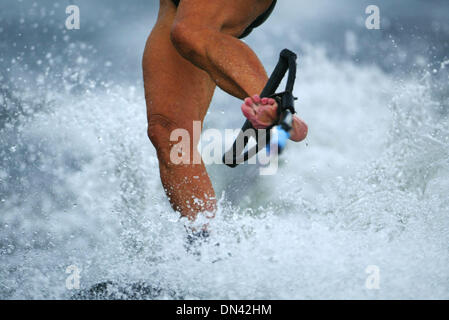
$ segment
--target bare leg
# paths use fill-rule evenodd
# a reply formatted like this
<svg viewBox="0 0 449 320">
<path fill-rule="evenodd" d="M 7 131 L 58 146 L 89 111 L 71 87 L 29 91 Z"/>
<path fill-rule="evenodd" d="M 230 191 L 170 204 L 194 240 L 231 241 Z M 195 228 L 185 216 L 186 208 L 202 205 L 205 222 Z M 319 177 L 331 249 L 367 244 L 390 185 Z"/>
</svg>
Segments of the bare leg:
<svg viewBox="0 0 449 320">
<path fill-rule="evenodd" d="M 273 99 L 260 99 L 258 95 L 266 84 L 268 77 L 262 64 L 254 52 L 243 42 L 237 38 L 254 19 L 271 5 L 271 0 L 182 0 L 171 33 L 172 40 L 175 46 L 182 55 L 198 67 L 208 72 L 214 81 L 220 88 L 234 96 L 243 99 L 250 96 L 241 107 L 244 114 L 256 128 L 266 128 L 275 121 L 277 105 Z M 295 115 L 293 123 L 293 129 L 291 133 L 291 141 L 301 141 L 306 137 L 308 129 L 306 124 Z"/>
<path fill-rule="evenodd" d="M 172 40 L 181 55 L 198 67 L 208 72 L 215 83 L 223 90 L 236 97 L 243 99 L 260 93 L 268 79 L 265 69 L 255 53 L 245 43 L 237 38 L 252 21 L 270 6 L 271 0 L 182 0 L 179 6 L 175 21 L 171 33 Z"/>
<path fill-rule="evenodd" d="M 181 128 L 186 129 L 193 140 L 192 125 L 194 120 L 203 121 L 211 100 L 216 85 L 232 95 L 241 99 L 259 94 L 268 80 L 267 75 L 261 63 L 253 51 L 244 43 L 237 38 L 253 20 L 270 6 L 272 0 L 182 0 L 177 11 L 171 0 L 160 0 L 160 9 L 157 23 L 148 39 L 143 59 L 143 67 L 148 119 L 148 134 L 157 151 L 160 167 L 160 172 L 162 183 L 174 209 L 193 220 L 199 212 L 214 211 L 216 204 L 215 195 L 204 164 L 175 165 L 170 160 L 170 152 L 174 143 L 170 142 L 170 134 L 173 130 Z M 191 141 L 190 154 L 197 153 L 196 148 L 198 141 Z"/>
<path fill-rule="evenodd" d="M 181 128 L 188 131 L 193 140 L 192 126 L 194 121 L 203 121 L 215 89 L 215 85 L 206 72 L 196 67 L 180 56 L 170 40 L 170 31 L 176 12 L 174 5 L 168 0 L 162 0 L 158 20 L 147 42 L 143 58 L 143 68 L 148 120 L 148 134 L 157 152 L 160 168 L 160 174 L 163 186 L 173 208 L 191 220 L 195 219 L 198 212 L 215 211 L 215 194 L 204 164 L 178 165 L 173 164 L 170 159 L 170 153 L 172 146 L 177 142 L 170 142 L 170 135 L 173 130 Z M 196 149 L 197 141 L 191 141 L 190 154 L 198 153 Z"/>
</svg>

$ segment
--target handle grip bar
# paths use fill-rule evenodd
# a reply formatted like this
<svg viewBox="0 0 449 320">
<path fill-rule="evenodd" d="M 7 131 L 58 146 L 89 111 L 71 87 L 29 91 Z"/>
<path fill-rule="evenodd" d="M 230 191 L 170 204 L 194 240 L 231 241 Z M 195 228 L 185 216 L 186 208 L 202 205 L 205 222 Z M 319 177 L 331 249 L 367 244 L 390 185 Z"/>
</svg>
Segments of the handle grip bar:
<svg viewBox="0 0 449 320">
<path fill-rule="evenodd" d="M 269 128 L 262 130 L 255 130 L 250 121 L 246 120 L 231 148 L 224 154 L 222 159 L 223 163 L 232 168 L 233 168 L 246 161 L 270 144 L 271 138 L 270 130 L 275 126 L 280 130 L 284 130 L 287 135 L 291 128 L 292 124 L 292 116 L 295 112 L 293 90 L 296 77 L 296 64 L 297 54 L 287 49 L 283 49 L 280 54 L 279 60 L 265 87 L 260 95 L 261 98 L 267 97 L 271 97 L 276 99 L 278 103 L 278 121 Z M 284 77 L 287 71 L 289 71 L 285 91 L 277 94 L 275 93 Z M 250 137 L 254 137 L 257 142 L 257 145 L 243 153 L 249 141 Z M 285 136 L 284 132 L 281 136 L 285 146 Z"/>
</svg>

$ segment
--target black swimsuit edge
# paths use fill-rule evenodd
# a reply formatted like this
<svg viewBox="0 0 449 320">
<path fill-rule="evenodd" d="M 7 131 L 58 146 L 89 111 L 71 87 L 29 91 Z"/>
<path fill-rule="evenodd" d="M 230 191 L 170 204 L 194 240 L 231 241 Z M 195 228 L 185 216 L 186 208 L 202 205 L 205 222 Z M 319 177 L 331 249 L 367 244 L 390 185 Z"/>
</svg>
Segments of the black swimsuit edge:
<svg viewBox="0 0 449 320">
<path fill-rule="evenodd" d="M 247 28 L 245 30 L 239 37 L 240 39 L 244 38 L 250 34 L 253 30 L 263 24 L 269 17 L 272 13 L 276 5 L 277 0 L 273 0 L 273 1 L 269 8 L 261 15 Z M 181 0 L 172 0 L 176 7 L 179 5 L 180 1 Z"/>
</svg>

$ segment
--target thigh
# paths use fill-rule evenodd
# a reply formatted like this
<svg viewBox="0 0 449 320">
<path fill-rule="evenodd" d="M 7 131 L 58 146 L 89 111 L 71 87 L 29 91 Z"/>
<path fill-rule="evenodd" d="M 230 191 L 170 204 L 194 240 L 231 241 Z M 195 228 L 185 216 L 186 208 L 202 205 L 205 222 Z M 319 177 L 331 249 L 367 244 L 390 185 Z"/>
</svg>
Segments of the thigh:
<svg viewBox="0 0 449 320">
<path fill-rule="evenodd" d="M 194 120 L 203 120 L 210 104 L 215 88 L 215 84 L 206 72 L 198 68 L 183 58 L 173 46 L 169 36 L 176 14 L 176 9 L 171 0 L 161 0 L 161 5 L 158 20 L 146 44 L 143 59 L 143 71 L 148 121 L 158 121 L 162 119 L 176 126 L 190 130 Z"/>
<path fill-rule="evenodd" d="M 236 37 L 240 36 L 245 29 L 269 8 L 273 0 L 181 0 L 176 17 L 175 23 L 180 22 L 185 22 L 194 25 L 215 29 L 219 31 Z"/>
</svg>

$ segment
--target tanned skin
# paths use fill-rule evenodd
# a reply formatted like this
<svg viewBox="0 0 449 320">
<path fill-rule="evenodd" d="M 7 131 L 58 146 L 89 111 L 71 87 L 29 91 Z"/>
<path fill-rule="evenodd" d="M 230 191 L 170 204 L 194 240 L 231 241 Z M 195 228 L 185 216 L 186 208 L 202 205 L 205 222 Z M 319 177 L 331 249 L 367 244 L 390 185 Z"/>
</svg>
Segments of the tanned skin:
<svg viewBox="0 0 449 320">
<path fill-rule="evenodd" d="M 147 41 L 143 57 L 143 71 L 148 122 L 148 136 L 156 149 L 159 162 L 161 181 L 173 209 L 191 220 L 195 220 L 198 214 L 204 212 L 215 212 L 216 208 L 215 194 L 204 164 L 175 164 L 170 159 L 170 151 L 177 142 L 170 142 L 170 135 L 174 129 L 186 129 L 193 140 L 193 121 L 203 121 L 217 86 L 226 92 L 244 101 L 241 108 L 244 114 L 256 128 L 263 128 L 275 122 L 277 105 L 273 99 L 262 99 L 258 96 L 269 79 L 262 64 L 254 52 L 238 38 L 253 21 L 270 7 L 272 0 L 182 0 L 177 9 L 171 0 L 160 0 L 158 19 Z M 302 141 L 307 135 L 307 125 L 296 116 L 290 138 L 294 141 Z M 191 141 L 190 158 L 198 157 L 197 145 L 198 141 Z"/>
</svg>

